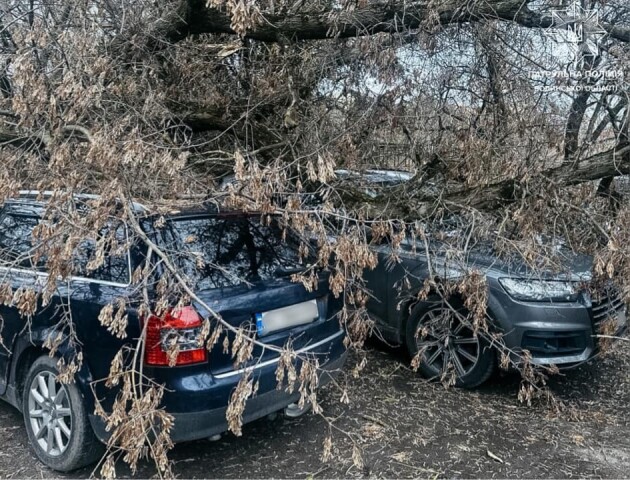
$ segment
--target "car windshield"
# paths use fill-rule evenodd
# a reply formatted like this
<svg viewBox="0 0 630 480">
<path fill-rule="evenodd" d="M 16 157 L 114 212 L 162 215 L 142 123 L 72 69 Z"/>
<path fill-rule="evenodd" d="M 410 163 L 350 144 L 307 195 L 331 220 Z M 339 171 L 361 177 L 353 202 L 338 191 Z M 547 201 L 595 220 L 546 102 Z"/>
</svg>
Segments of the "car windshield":
<svg viewBox="0 0 630 480">
<path fill-rule="evenodd" d="M 269 225 L 260 221 L 260 216 L 244 216 L 240 215 L 179 218 L 171 219 L 166 225 L 165 237 L 171 254 L 177 259 L 177 263 L 187 276 L 193 286 L 198 289 L 227 287 L 263 281 L 297 272 L 303 268 L 298 253 L 298 243 L 293 235 L 284 232 L 274 218 Z"/>
</svg>

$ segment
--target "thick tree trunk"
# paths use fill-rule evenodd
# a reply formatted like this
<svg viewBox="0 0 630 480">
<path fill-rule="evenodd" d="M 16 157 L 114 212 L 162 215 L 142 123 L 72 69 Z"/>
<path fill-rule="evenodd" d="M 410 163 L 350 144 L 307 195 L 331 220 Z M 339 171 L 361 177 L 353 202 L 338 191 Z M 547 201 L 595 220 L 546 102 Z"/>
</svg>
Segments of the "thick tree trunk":
<svg viewBox="0 0 630 480">
<path fill-rule="evenodd" d="M 564 163 L 559 166 L 541 172 L 538 176 L 557 186 L 567 186 L 574 185 L 611 176 L 630 174 L 630 161 L 628 161 L 628 152 L 630 152 L 630 145 L 626 144 L 581 160 L 576 163 Z M 445 202 L 456 206 L 480 208 L 491 208 L 511 202 L 527 194 L 523 185 L 518 179 L 509 179 L 493 184 L 449 193 L 443 197 Z"/>
<path fill-rule="evenodd" d="M 372 215 L 377 216 L 383 214 L 383 204 L 387 205 L 388 213 L 411 220 L 424 216 L 435 210 L 437 204 L 442 204 L 451 210 L 474 208 L 480 210 L 488 210 L 504 206 L 528 195 L 527 184 L 519 179 L 511 178 L 492 184 L 447 191 L 438 196 L 409 193 L 409 185 L 401 186 L 406 191 L 392 193 L 375 198 L 369 198 L 355 191 L 345 195 L 346 200 L 365 203 Z M 625 144 L 604 152 L 599 153 L 570 164 L 565 164 L 542 171 L 535 177 L 558 187 L 575 185 L 603 178 L 630 174 L 630 144 Z"/>
<path fill-rule="evenodd" d="M 565 130 L 565 144 L 564 151 L 565 161 L 569 162 L 577 156 L 579 148 L 579 136 L 582 123 L 588 107 L 588 101 L 591 95 L 589 91 L 585 91 L 577 94 L 572 103 L 570 109 Z"/>
<path fill-rule="evenodd" d="M 497 19 L 515 22 L 529 28 L 545 28 L 552 25 L 552 17 L 528 9 L 529 0 L 488 0 L 481 2 L 472 2 L 465 0 L 442 0 L 438 2 L 427 0 L 394 0 L 392 1 L 372 2 L 368 6 L 336 14 L 329 10 L 309 11 L 307 7 L 301 7 L 300 11 L 278 14 L 265 14 L 265 20 L 247 32 L 248 38 L 269 42 L 292 40 L 325 39 L 332 36 L 347 37 L 370 35 L 381 32 L 395 33 L 420 27 L 424 22 L 437 20 L 442 25 L 475 21 L 482 19 Z M 229 14 L 224 10 L 206 6 L 206 0 L 185 0 L 165 34 L 170 41 L 178 41 L 191 34 L 210 33 L 220 33 L 235 34 Z M 625 42 L 630 42 L 630 28 L 618 25 L 603 25 L 612 38 Z"/>
</svg>

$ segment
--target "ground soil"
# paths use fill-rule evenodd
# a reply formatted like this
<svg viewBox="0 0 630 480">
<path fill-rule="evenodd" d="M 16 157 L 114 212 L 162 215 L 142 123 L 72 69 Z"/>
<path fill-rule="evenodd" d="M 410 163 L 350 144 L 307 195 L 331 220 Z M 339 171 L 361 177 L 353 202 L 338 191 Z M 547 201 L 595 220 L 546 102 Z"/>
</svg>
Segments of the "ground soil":
<svg viewBox="0 0 630 480">
<path fill-rule="evenodd" d="M 274 420 L 264 419 L 245 426 L 242 438 L 226 435 L 218 442 L 201 441 L 177 445 L 172 452 L 175 475 L 186 478 L 244 478 L 417 477 L 552 478 L 565 477 L 614 478 L 630 476 L 630 342 L 617 342 L 610 354 L 550 380 L 550 389 L 563 406 L 558 410 L 545 400 L 530 406 L 519 404 L 517 397 L 520 379 L 517 374 L 500 374 L 483 387 L 471 391 L 445 388 L 439 384 L 426 382 L 408 368 L 409 360 L 399 351 L 379 345 L 370 345 L 367 352 L 368 364 L 357 379 L 349 373 L 338 381 L 347 388 L 349 404 L 341 404 L 338 387 L 327 386 L 320 398 L 331 423 L 312 413 L 293 421 L 280 417 Z M 41 465 L 31 452 L 20 414 L 6 404 L 0 404 L 0 478 L 43 478 L 60 476 Z M 331 431 L 333 442 L 333 458 L 326 462 L 321 461 L 324 440 Z M 140 466 L 137 477 L 151 477 L 156 472 L 146 461 Z M 356 466 L 352 459 L 353 444 L 362 452 L 363 466 Z M 90 476 L 92 469 L 87 468 L 65 477 L 82 478 Z M 118 476 L 127 476 L 131 473 L 121 466 Z"/>
</svg>

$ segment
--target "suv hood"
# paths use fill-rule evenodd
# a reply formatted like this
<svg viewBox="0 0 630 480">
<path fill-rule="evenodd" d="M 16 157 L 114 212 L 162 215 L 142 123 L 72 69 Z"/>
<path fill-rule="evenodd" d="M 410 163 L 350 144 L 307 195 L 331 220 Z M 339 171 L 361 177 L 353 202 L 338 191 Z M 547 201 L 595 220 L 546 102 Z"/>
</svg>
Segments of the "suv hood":
<svg viewBox="0 0 630 480">
<path fill-rule="evenodd" d="M 447 245 L 435 242 L 429 246 L 429 252 L 434 269 L 443 278 L 454 278 L 461 277 L 466 270 L 477 269 L 489 276 L 500 277 L 547 279 L 588 282 L 592 279 L 593 256 L 576 253 L 566 248 L 559 247 L 554 258 L 554 265 L 549 267 L 543 265 L 537 267 L 529 265 L 517 254 L 499 256 L 490 245 L 482 245 L 473 247 L 464 258 L 460 256 L 453 258 Z M 426 258 L 425 245 L 416 243 L 416 255 Z M 407 245 L 405 249 L 409 252 L 410 245 Z"/>
</svg>

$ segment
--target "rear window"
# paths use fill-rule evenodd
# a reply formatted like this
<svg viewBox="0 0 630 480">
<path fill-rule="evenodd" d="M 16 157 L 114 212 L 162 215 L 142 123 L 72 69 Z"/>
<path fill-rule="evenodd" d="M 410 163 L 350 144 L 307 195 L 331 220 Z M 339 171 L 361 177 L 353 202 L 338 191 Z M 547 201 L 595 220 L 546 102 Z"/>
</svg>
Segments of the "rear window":
<svg viewBox="0 0 630 480">
<path fill-rule="evenodd" d="M 176 218 L 167 222 L 164 233 L 169 252 L 196 288 L 221 288 L 263 281 L 297 272 L 302 268 L 298 252 L 298 241 L 289 231 L 285 234 L 274 218 L 269 226 L 261 223 L 259 216 L 249 216 L 213 217 Z"/>
</svg>

